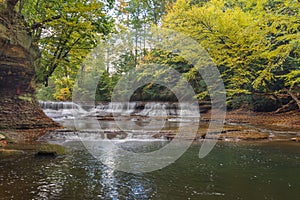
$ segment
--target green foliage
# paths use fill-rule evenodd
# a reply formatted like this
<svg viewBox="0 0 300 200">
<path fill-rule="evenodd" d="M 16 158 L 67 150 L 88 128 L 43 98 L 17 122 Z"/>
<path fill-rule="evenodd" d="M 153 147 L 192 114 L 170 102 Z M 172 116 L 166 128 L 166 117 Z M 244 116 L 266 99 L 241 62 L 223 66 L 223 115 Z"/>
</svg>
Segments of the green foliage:
<svg viewBox="0 0 300 200">
<path fill-rule="evenodd" d="M 291 87 L 289 88 L 293 88 L 297 86 L 299 87 L 300 85 L 300 70 L 294 70 L 284 76 L 285 80 L 286 80 L 285 85 Z"/>
<path fill-rule="evenodd" d="M 70 0 L 66 1 L 24 0 L 22 11 L 35 42 L 41 49 L 41 58 L 37 70 L 37 80 L 47 85 L 49 80 L 49 88 L 40 87 L 37 93 L 38 98 L 62 100 L 70 100 L 74 83 L 78 69 L 91 70 L 93 66 L 102 65 L 85 79 L 88 91 L 82 91 L 87 98 L 92 98 L 88 90 L 92 89 L 93 80 L 100 75 L 99 83 L 96 89 L 96 101 L 106 101 L 110 100 L 114 87 L 123 75 L 128 75 L 133 68 L 144 72 L 135 79 L 147 79 L 147 73 L 151 73 L 151 64 L 155 63 L 175 69 L 185 77 L 193 87 L 199 100 L 209 100 L 208 88 L 196 67 L 174 52 L 168 52 L 147 47 L 148 31 L 152 25 L 158 25 L 178 31 L 188 35 L 198 41 L 209 54 L 221 73 L 227 92 L 229 107 L 234 108 L 246 106 L 254 110 L 261 110 L 265 107 L 276 109 L 280 103 L 276 100 L 272 100 L 273 96 L 289 93 L 294 99 L 300 96 L 300 11 L 300 3 L 294 0 L 166 0 L 162 1 L 154 0 L 125 0 L 117 1 L 113 16 L 117 19 L 116 30 L 114 26 L 114 20 L 106 14 L 113 1 L 82 1 Z M 167 100 L 176 101 L 176 97 L 168 89 L 153 82 L 141 87 L 134 94 L 131 100 Z M 98 58 L 105 57 L 101 60 L 97 59 L 99 63 L 92 63 L 86 62 L 83 67 L 83 60 L 88 60 L 87 56 L 91 49 L 95 48 L 103 38 L 112 40 L 111 44 L 105 47 L 105 51 L 93 56 Z M 162 76 L 163 72 L 158 70 L 155 74 L 157 80 L 173 81 L 169 77 Z M 180 80 L 173 79 L 179 83 L 174 84 L 174 89 L 185 90 Z M 118 38 L 118 34 L 108 34 L 119 32 L 124 33 L 124 38 Z"/>
<path fill-rule="evenodd" d="M 132 40 L 133 44 L 131 46 L 130 51 L 132 51 L 134 56 L 134 62 L 135 66 L 139 65 L 138 60 L 142 54 L 146 51 L 147 45 L 147 39 L 148 33 L 150 29 L 153 24 L 157 25 L 160 24 L 161 20 L 166 11 L 167 6 L 174 0 L 122 0 L 118 2 L 120 5 L 118 11 L 119 11 L 118 20 L 120 23 L 118 28 L 122 27 L 123 31 L 127 31 L 127 32 L 131 33 L 127 39 Z"/>
<path fill-rule="evenodd" d="M 51 101 L 55 100 L 54 95 L 53 95 L 55 92 L 55 85 L 53 85 L 50 81 L 50 83 L 47 88 L 42 84 L 38 85 L 36 91 L 36 95 L 37 99 L 45 101 Z"/>
<path fill-rule="evenodd" d="M 168 52 L 158 49 L 152 49 L 151 51 L 147 52 L 143 58 L 142 59 L 142 63 L 145 64 L 150 64 L 154 63 L 164 65 L 171 67 L 181 73 L 185 73 L 189 71 L 192 66 L 192 65 L 187 62 L 184 58 L 176 54 L 177 53 Z"/>
<path fill-rule="evenodd" d="M 282 102 L 280 101 L 272 95 L 268 95 L 263 93 L 260 94 L 251 94 L 245 95 L 247 94 L 238 95 L 233 98 L 229 101 L 228 102 L 228 108 L 231 109 L 236 109 L 243 108 L 248 110 L 249 109 L 258 112 L 262 112 L 262 111 L 266 112 L 278 110 L 277 109 L 282 106 Z"/>
<path fill-rule="evenodd" d="M 181 56 L 176 53 L 169 52 L 158 49 L 153 49 L 147 52 L 141 60 L 141 64 L 150 65 L 154 63 L 163 66 L 169 67 L 175 70 L 181 74 L 191 85 L 194 89 L 197 94 L 196 99 L 202 100 L 207 99 L 207 95 L 206 89 L 206 85 L 198 71 L 194 68 L 192 64 L 187 61 Z M 153 98 L 147 97 L 151 100 L 155 100 L 154 99 L 158 100 L 160 99 L 166 101 L 177 101 L 176 97 L 167 88 L 160 86 L 162 87 L 154 86 L 156 87 L 150 86 L 146 86 L 148 93 L 153 94 Z M 179 82 L 176 87 L 182 87 Z M 184 85 L 182 89 L 183 91 L 186 89 Z M 166 79 L 167 83 L 171 81 Z M 145 96 L 151 96 L 147 95 Z"/>
<path fill-rule="evenodd" d="M 170 10 L 164 19 L 163 26 L 174 29 L 189 35 L 198 41 L 209 53 L 218 67 L 222 75 L 227 91 L 228 101 L 231 102 L 234 97 L 248 95 L 258 92 L 271 92 L 275 93 L 282 90 L 287 86 L 294 88 L 299 82 L 295 74 L 299 69 L 300 64 L 299 59 L 299 30 L 300 32 L 299 14 L 300 4 L 295 1 L 290 0 L 286 1 L 273 1 L 265 0 L 261 1 L 253 0 L 212 0 L 206 3 L 197 4 L 192 6 L 190 1 L 186 0 L 178 0 Z"/>
<path fill-rule="evenodd" d="M 98 86 L 97 87 L 95 100 L 98 101 L 111 101 L 111 98 L 112 92 L 119 79 L 119 76 L 116 75 L 110 76 L 109 75 L 107 72 L 105 72 L 101 74 Z"/>
<path fill-rule="evenodd" d="M 131 70 L 135 68 L 135 56 L 132 51 L 125 51 L 125 52 L 121 54 L 117 60 L 113 62 L 114 68 L 115 69 L 117 74 L 120 75 L 125 74 Z"/>
<path fill-rule="evenodd" d="M 32 36 L 34 43 L 41 49 L 41 58 L 39 62 L 36 66 L 36 79 L 38 83 L 43 83 L 47 87 L 51 78 L 56 85 L 56 90 L 54 95 L 56 99 L 65 100 L 69 100 L 70 98 L 72 83 L 81 64 L 90 51 L 99 43 L 101 37 L 113 31 L 113 19 L 106 14 L 113 1 L 100 1 L 96 0 L 88 1 L 84 1 L 70 0 L 66 1 L 60 0 L 56 1 L 40 0 L 24 0 L 19 2 L 20 5 L 15 9 L 20 9 L 19 11 L 25 18 L 28 24 L 28 30 Z"/>
</svg>

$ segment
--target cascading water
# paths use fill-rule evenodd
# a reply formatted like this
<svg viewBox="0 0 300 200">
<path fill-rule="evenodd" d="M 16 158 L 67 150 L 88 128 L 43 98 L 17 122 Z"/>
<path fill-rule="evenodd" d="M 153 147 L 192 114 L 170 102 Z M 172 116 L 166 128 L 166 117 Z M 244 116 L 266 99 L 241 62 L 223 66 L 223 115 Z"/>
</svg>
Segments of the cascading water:
<svg viewBox="0 0 300 200">
<path fill-rule="evenodd" d="M 198 105 L 194 105 L 187 103 L 182 103 L 154 102 L 141 103 L 139 102 L 111 102 L 104 104 L 100 104 L 95 107 L 91 109 L 84 109 L 79 105 L 72 102 L 47 102 L 39 101 L 40 105 L 47 115 L 55 119 L 60 118 L 70 117 L 75 114 L 79 116 L 81 115 L 88 116 L 103 116 L 118 115 L 152 117 L 165 117 L 169 118 L 184 117 L 195 117 L 199 116 Z"/>
<path fill-rule="evenodd" d="M 48 116 L 52 118 L 57 121 L 59 121 L 66 118 L 73 118 L 74 115 L 83 115 L 87 113 L 87 111 L 85 110 L 79 105 L 72 102 L 56 102 L 50 101 L 52 102 L 39 101 L 39 104 L 46 114 Z"/>
<path fill-rule="evenodd" d="M 51 138 L 59 137 L 68 140 L 75 140 L 80 135 L 90 139 L 92 137 L 106 139 L 129 140 L 141 140 L 145 141 L 156 140 L 164 138 L 163 136 L 169 136 L 174 134 L 178 129 L 182 122 L 193 123 L 193 119 L 197 119 L 199 116 L 197 105 L 192 105 L 188 103 L 180 104 L 179 103 L 165 102 L 114 102 L 99 104 L 93 108 L 84 107 L 84 109 L 78 104 L 71 102 L 43 102 L 39 102 L 45 113 L 56 121 L 60 123 L 69 130 L 77 130 L 75 131 L 60 132 L 54 136 L 52 134 Z M 74 117 L 76 117 L 76 127 L 74 123 Z M 91 135 L 88 137 L 84 134 Z M 99 126 L 101 130 L 99 132 Z"/>
<path fill-rule="evenodd" d="M 98 105 L 94 108 L 89 110 L 90 114 L 93 116 L 105 116 L 113 114 L 118 115 L 129 115 L 133 114 L 136 110 L 137 104 L 136 102 L 123 103 L 119 102 L 111 102 L 107 104 L 100 104 Z"/>
<path fill-rule="evenodd" d="M 150 117 L 159 116 L 167 116 L 166 107 L 167 107 L 166 103 L 154 103 L 150 102 L 152 103 L 148 103 L 144 106 L 146 107 L 140 112 L 136 114 L 138 115 L 145 116 L 152 116 Z"/>
<path fill-rule="evenodd" d="M 60 110 L 63 109 L 80 109 L 82 108 L 78 105 L 72 102 L 58 102 L 48 101 L 50 102 L 46 101 L 39 101 L 39 103 L 42 109 Z"/>
</svg>

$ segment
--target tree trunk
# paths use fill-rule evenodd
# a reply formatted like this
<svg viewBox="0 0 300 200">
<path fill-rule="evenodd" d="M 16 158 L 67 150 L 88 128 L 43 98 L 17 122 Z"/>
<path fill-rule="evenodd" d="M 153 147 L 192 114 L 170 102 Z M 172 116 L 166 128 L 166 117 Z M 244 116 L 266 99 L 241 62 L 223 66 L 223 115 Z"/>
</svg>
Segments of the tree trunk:
<svg viewBox="0 0 300 200">
<path fill-rule="evenodd" d="M 293 94 L 290 90 L 286 89 L 285 90 L 292 98 L 297 104 L 299 109 L 300 109 L 300 101 L 295 94 Z"/>
<path fill-rule="evenodd" d="M 59 125 L 46 116 L 43 112 L 35 98 L 34 91 L 34 85 L 35 65 L 37 60 L 40 56 L 38 49 L 32 45 L 32 40 L 24 24 L 25 24 L 22 18 L 17 16 L 17 14 L 8 6 L 12 6 L 8 0 L 6 5 L 0 3 L 1 8 L 0 13 L 0 129 L 23 129 L 36 128 L 59 127 Z M 14 5 L 18 1 L 13 0 Z"/>
</svg>

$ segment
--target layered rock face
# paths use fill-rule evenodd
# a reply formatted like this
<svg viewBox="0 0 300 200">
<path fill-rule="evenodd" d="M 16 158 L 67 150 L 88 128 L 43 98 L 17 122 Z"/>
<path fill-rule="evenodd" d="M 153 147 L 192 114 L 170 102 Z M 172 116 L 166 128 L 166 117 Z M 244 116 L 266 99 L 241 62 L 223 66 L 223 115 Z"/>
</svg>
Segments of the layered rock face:
<svg viewBox="0 0 300 200">
<path fill-rule="evenodd" d="M 58 125 L 45 115 L 39 106 L 34 96 L 34 84 L 35 66 L 39 56 L 40 58 L 38 49 L 32 44 L 32 40 L 26 29 L 25 23 L 22 18 L 17 16 L 14 12 L 8 12 L 10 10 L 3 8 L 3 3 L 0 12 L 0 129 L 20 129 L 48 127 L 54 127 Z"/>
</svg>

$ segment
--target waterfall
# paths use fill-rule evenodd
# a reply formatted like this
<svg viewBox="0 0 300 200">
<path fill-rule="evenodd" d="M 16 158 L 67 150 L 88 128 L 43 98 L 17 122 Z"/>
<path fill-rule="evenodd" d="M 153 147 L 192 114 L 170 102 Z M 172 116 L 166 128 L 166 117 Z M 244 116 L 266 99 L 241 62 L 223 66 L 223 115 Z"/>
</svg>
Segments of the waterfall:
<svg viewBox="0 0 300 200">
<path fill-rule="evenodd" d="M 63 102 L 45 101 L 39 101 L 39 104 L 46 114 L 48 116 L 54 119 L 58 120 L 64 118 L 73 118 L 74 115 L 82 115 L 87 113 L 81 106 L 72 102 Z"/>
<path fill-rule="evenodd" d="M 168 116 L 167 108 L 169 103 L 158 103 L 153 102 L 149 103 L 146 103 L 145 108 L 140 112 L 136 114 L 138 115 L 144 116 L 157 117 Z"/>
<path fill-rule="evenodd" d="M 125 103 L 119 102 L 111 102 L 108 105 L 108 109 L 104 112 L 111 113 L 126 114 L 130 114 L 134 112 L 136 107 L 136 103 L 134 102 L 129 102 Z"/>
<path fill-rule="evenodd" d="M 99 104 L 93 108 L 84 110 L 81 106 L 75 103 L 71 102 L 48 102 L 40 101 L 39 103 L 40 105 L 47 115 L 53 118 L 66 117 L 70 117 L 74 115 L 74 114 L 88 116 L 107 116 L 116 115 L 150 117 L 172 117 L 170 118 L 179 117 L 195 117 L 199 116 L 199 112 L 198 105 L 194 105 L 189 103 L 183 103 L 161 102 L 111 102 L 107 103 Z"/>
<path fill-rule="evenodd" d="M 95 139 L 112 140 L 132 141 L 141 140 L 145 141 L 154 140 L 164 140 L 169 137 L 173 137 L 172 135 L 174 130 L 177 130 L 181 123 L 193 123 L 194 121 L 199 119 L 199 114 L 198 105 L 193 105 L 189 103 L 159 102 L 118 102 L 100 103 L 92 108 L 84 106 L 85 110 L 78 104 L 71 102 L 42 102 L 41 100 L 40 104 L 46 114 L 53 119 L 61 124 L 68 129 L 80 131 L 80 138 L 91 140 Z M 73 131 L 64 133 L 63 137 L 67 140 L 75 140 L 79 138 Z M 102 131 L 98 132 L 100 126 Z M 117 119 L 113 117 L 118 116 Z"/>
<path fill-rule="evenodd" d="M 195 105 L 188 103 L 180 103 L 182 104 L 174 103 L 162 103 L 152 102 L 146 104 L 144 109 L 138 113 L 137 114 L 137 115 L 155 117 L 174 117 L 178 116 L 187 117 L 197 117 L 199 114 L 197 105 Z"/>
<path fill-rule="evenodd" d="M 93 115 L 104 116 L 112 114 L 127 115 L 129 115 L 135 112 L 136 111 L 137 103 L 135 102 L 122 103 L 120 102 L 110 102 L 107 104 L 100 104 L 95 107 L 95 108 L 90 110 Z"/>
<path fill-rule="evenodd" d="M 46 109 L 54 110 L 71 109 L 83 109 L 79 105 L 72 102 L 62 102 L 46 101 L 39 101 L 39 104 L 41 108 L 45 110 Z"/>
</svg>

